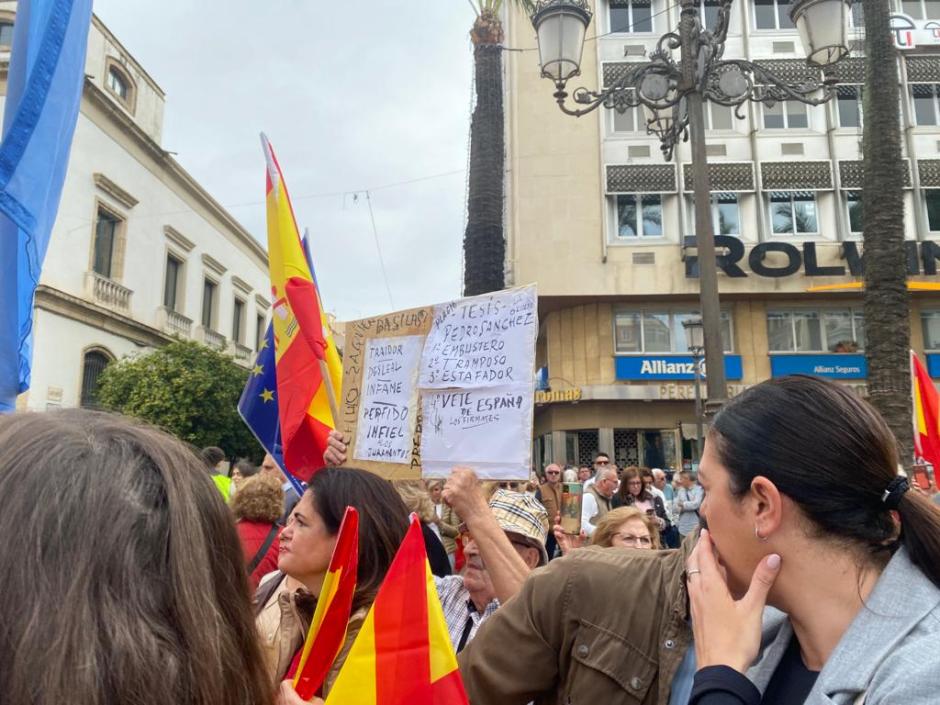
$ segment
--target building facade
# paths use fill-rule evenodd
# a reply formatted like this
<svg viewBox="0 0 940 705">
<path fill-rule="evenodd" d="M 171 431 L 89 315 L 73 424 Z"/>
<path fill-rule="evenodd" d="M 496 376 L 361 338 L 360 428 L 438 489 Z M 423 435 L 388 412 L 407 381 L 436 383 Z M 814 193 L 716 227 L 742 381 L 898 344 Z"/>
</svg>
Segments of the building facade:
<svg viewBox="0 0 940 705">
<path fill-rule="evenodd" d="M 670 162 L 664 161 L 656 138 L 648 135 L 641 108 L 621 114 L 603 108 L 577 119 L 563 114 L 554 103 L 552 82 L 540 77 L 534 31 L 524 14 L 510 13 L 506 60 L 507 149 L 507 269 L 511 284 L 539 283 L 541 330 L 536 354 L 542 382 L 535 417 L 535 462 L 584 462 L 600 449 L 620 463 L 679 468 L 695 457 L 696 419 L 692 362 L 682 322 L 699 315 L 690 146 L 681 143 Z M 729 396 L 773 376 L 801 371 L 836 378 L 865 394 L 865 331 L 859 282 L 862 277 L 861 209 L 864 64 L 859 3 L 851 22 L 852 56 L 840 63 L 838 98 L 818 108 L 794 102 L 743 106 L 740 120 L 727 108 L 706 102 L 706 139 L 712 190 L 712 211 L 720 260 L 719 283 Z M 924 0 L 892 1 L 898 32 L 903 153 L 907 170 L 904 220 L 911 282 L 935 281 L 940 260 L 940 3 Z M 678 27 L 679 6 L 671 0 L 595 0 L 579 76 L 569 81 L 568 90 L 606 86 L 642 62 L 661 35 Z M 788 0 L 736 0 L 724 56 L 766 63 L 779 76 L 797 83 L 807 70 L 799 36 L 787 17 Z M 940 378 L 940 294 L 915 291 L 911 308 L 912 349 L 926 355 L 933 375 Z M 699 0 L 705 27 L 716 21 L 718 1 Z"/>
<path fill-rule="evenodd" d="M 262 246 L 160 146 L 165 98 L 163 91 L 98 18 L 94 16 L 89 35 L 82 102 L 60 206 L 35 298 L 34 319 L 34 352 L 31 389 L 18 398 L 17 407 L 37 410 L 95 404 L 98 376 L 107 362 L 162 346 L 176 337 L 196 339 L 230 354 L 246 367 L 262 339 L 270 303 L 266 253 Z M 4 95 L 16 3 L 0 2 L 0 78 Z"/>
</svg>

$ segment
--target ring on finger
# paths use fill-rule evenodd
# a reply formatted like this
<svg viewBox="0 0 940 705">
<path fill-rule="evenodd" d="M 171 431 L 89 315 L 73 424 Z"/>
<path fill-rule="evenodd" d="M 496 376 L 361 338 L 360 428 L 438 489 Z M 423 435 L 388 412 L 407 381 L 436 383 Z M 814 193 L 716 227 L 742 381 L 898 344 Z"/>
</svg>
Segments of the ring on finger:
<svg viewBox="0 0 940 705">
<path fill-rule="evenodd" d="M 701 573 L 701 570 L 697 569 L 698 568 L 694 568 L 692 569 L 688 569 L 686 572 L 687 578 L 691 578 L 693 575 Z"/>
</svg>

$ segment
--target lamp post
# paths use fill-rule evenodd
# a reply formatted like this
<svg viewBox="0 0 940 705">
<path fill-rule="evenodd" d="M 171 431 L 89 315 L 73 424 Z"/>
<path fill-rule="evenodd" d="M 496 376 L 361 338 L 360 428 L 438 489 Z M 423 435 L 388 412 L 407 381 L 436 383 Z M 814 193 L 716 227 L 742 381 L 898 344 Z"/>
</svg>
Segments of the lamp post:
<svg viewBox="0 0 940 705">
<path fill-rule="evenodd" d="M 796 100 L 809 105 L 821 105 L 836 95 L 834 65 L 848 54 L 846 35 L 852 0 L 791 0 L 790 16 L 802 37 L 809 65 L 822 71 L 819 79 L 791 85 L 756 63 L 740 59 L 722 60 L 733 0 L 721 0 L 715 28 L 703 29 L 698 12 L 699 0 L 680 0 L 681 11 L 678 31 L 665 34 L 658 41 L 647 62 L 639 63 L 613 84 L 596 92 L 580 86 L 570 94 L 575 107 L 568 106 L 567 80 L 579 74 L 585 34 L 592 16 L 587 0 L 539 0 L 531 18 L 537 33 L 542 76 L 554 81 L 556 102 L 565 114 L 580 117 L 602 106 L 622 111 L 642 105 L 647 114 L 647 131 L 659 138 L 665 159 L 670 162 L 677 142 L 691 140 L 695 220 L 704 356 L 708 371 L 706 412 L 715 413 L 723 404 L 727 395 L 720 327 L 720 311 L 704 125 L 703 100 L 735 108 L 736 117 L 744 119 L 739 107 L 750 101 L 770 106 L 779 101 Z M 678 48 L 682 51 L 678 63 L 671 54 Z"/>
<path fill-rule="evenodd" d="M 693 357 L 694 391 L 696 423 L 696 460 L 700 462 L 703 446 L 703 410 L 701 390 L 702 364 L 704 350 L 703 331 L 703 322 L 701 318 L 684 320 L 682 324 L 685 331 L 688 348 Z"/>
</svg>

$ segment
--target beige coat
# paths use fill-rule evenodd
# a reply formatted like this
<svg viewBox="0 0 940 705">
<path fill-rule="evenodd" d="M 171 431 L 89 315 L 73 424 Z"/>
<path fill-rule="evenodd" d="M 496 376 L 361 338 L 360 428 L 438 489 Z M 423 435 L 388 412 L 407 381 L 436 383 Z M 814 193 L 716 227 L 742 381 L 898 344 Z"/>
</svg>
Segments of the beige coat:
<svg viewBox="0 0 940 705">
<path fill-rule="evenodd" d="M 280 586 L 271 596 L 257 615 L 256 622 L 261 638 L 262 648 L 268 672 L 274 684 L 278 685 L 287 672 L 296 653 L 301 647 L 316 606 L 316 598 L 286 576 Z M 349 651 L 365 620 L 367 610 L 362 608 L 351 615 L 344 644 L 325 680 L 321 697 L 325 698 L 336 679 Z M 264 579 L 258 589 L 263 589 Z M 266 577 L 280 575 L 276 573 Z"/>
</svg>

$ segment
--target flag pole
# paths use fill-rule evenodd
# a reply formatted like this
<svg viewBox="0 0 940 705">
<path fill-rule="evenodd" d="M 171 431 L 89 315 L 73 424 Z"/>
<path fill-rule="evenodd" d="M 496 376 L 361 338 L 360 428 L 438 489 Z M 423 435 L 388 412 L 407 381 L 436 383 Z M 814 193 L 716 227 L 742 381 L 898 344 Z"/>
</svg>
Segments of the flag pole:
<svg viewBox="0 0 940 705">
<path fill-rule="evenodd" d="M 339 423 L 339 414 L 338 407 L 334 392 L 332 381 L 330 377 L 329 370 L 325 359 L 319 357 L 318 361 L 320 366 L 321 374 L 323 378 L 331 413 L 333 417 L 334 429 L 338 427 Z"/>
</svg>

